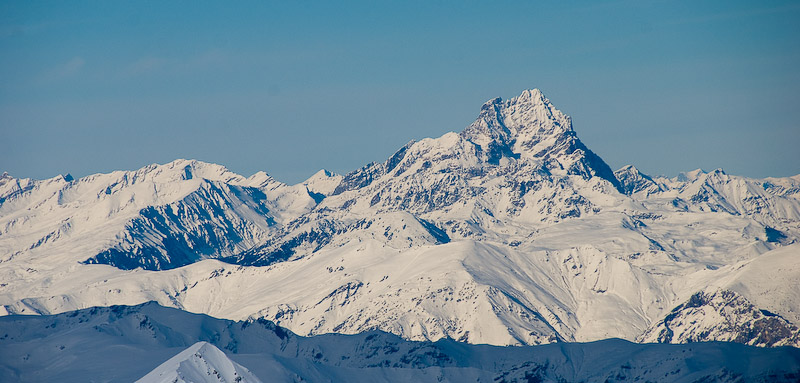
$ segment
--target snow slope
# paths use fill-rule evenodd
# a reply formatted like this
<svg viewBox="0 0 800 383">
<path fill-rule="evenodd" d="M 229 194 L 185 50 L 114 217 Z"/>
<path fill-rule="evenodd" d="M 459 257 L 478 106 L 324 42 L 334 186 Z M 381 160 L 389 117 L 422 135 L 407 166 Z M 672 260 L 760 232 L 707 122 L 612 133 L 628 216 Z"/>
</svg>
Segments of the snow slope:
<svg viewBox="0 0 800 383">
<path fill-rule="evenodd" d="M 69 181 L 62 179 L 36 181 L 2 178 L 0 210 L 0 282 L 0 304 L 5 313 L 50 314 L 89 307 L 155 301 L 168 306 L 229 319 L 266 318 L 305 336 L 332 332 L 352 334 L 378 329 L 418 341 L 447 337 L 471 343 L 509 345 L 598 340 L 610 337 L 667 341 L 731 340 L 760 345 L 799 345 L 793 329 L 800 323 L 800 243 L 800 177 L 757 180 L 698 170 L 671 178 L 646 176 L 632 166 L 614 172 L 579 140 L 569 119 L 536 89 L 507 101 L 496 99 L 483 104 L 477 120 L 462 132 L 410 142 L 387 159 L 340 176 L 322 171 L 294 187 L 281 184 L 262 172 L 245 179 L 215 165 L 184 161 Z M 726 290 L 735 293 L 738 310 L 719 312 L 722 302 L 691 312 L 708 320 L 667 320 L 695 296 L 722 296 Z M 760 333 L 741 330 L 762 310 L 781 317 L 782 335 L 763 342 Z M 657 337 L 666 322 L 672 332 L 698 336 Z M 104 193 L 118 179 L 129 180 L 115 193 Z"/>
<path fill-rule="evenodd" d="M 261 383 L 261 381 L 248 370 L 237 363 L 230 360 L 224 353 L 214 346 L 206 342 L 201 341 L 189 347 L 168 360 L 136 382 L 141 383 Z"/>
</svg>

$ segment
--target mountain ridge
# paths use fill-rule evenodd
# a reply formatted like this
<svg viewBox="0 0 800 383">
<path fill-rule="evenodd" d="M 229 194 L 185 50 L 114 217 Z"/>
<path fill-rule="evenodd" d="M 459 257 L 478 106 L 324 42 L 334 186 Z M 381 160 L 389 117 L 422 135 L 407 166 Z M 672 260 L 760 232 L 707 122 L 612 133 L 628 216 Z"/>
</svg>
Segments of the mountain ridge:
<svg viewBox="0 0 800 383">
<path fill-rule="evenodd" d="M 0 316 L 0 380 L 27 382 L 40 381 L 83 382 L 88 381 L 132 381 L 145 375 L 141 381 L 163 381 L 155 375 L 174 381 L 193 376 L 193 381 L 256 381 L 259 377 L 265 381 L 287 382 L 364 381 L 494 381 L 498 382 L 563 381 L 649 380 L 734 382 L 739 381 L 792 382 L 800 376 L 799 349 L 790 347 L 760 348 L 733 343 L 715 342 L 678 345 L 636 344 L 615 338 L 589 343 L 559 343 L 540 346 L 506 347 L 467 344 L 448 339 L 431 342 L 411 342 L 385 332 L 373 331 L 347 336 L 337 334 L 303 337 L 263 319 L 234 322 L 160 306 L 151 302 L 134 306 L 95 307 L 51 316 Z"/>
</svg>

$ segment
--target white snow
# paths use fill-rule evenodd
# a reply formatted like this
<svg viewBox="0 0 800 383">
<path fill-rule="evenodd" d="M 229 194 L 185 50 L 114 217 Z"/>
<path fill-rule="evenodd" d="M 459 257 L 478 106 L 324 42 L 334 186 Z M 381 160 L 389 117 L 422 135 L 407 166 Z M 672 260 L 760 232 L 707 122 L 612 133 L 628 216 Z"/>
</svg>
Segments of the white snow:
<svg viewBox="0 0 800 383">
<path fill-rule="evenodd" d="M 214 346 L 206 342 L 198 342 L 168 360 L 136 382 L 141 383 L 261 383 L 261 381 L 245 368 L 227 357 L 224 353 Z"/>
<path fill-rule="evenodd" d="M 309 191 L 327 196 L 332 194 L 341 181 L 343 177 L 340 175 L 332 173 L 324 169 L 322 169 L 305 181 L 301 183 L 306 186 Z"/>
</svg>

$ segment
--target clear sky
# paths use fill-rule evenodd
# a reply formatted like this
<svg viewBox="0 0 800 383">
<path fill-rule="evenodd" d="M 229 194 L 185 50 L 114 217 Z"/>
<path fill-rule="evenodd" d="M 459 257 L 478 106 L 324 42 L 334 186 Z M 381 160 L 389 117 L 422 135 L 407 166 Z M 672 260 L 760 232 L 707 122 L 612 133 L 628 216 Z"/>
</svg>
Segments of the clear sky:
<svg viewBox="0 0 800 383">
<path fill-rule="evenodd" d="M 674 175 L 685 170 L 724 168 L 728 173 L 756 177 L 800 174 L 800 1 L 694 1 L 596 1 L 578 2 L 508 1 L 220 2 L 210 5 L 192 1 L 63 1 L 51 2 L 5 1 L 0 4 L 0 169 L 18 177 L 45 178 L 68 172 L 76 177 L 186 158 L 218 163 L 246 176 L 262 169 L 285 182 L 299 182 L 323 167 L 342 174 L 372 161 L 382 161 L 408 141 L 460 130 L 475 119 L 483 102 L 494 97 L 510 98 L 529 88 L 540 88 L 559 109 L 572 116 L 577 135 L 615 169 L 632 163 L 648 174 Z"/>
</svg>

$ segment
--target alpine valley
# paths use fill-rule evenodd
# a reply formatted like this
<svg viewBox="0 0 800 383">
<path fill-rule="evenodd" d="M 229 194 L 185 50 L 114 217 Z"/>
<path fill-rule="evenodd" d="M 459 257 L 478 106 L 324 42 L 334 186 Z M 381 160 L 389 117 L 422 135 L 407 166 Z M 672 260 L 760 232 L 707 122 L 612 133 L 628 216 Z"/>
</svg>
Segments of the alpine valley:
<svg viewBox="0 0 800 383">
<path fill-rule="evenodd" d="M 647 176 L 631 165 L 615 171 L 579 140 L 570 120 L 536 89 L 509 100 L 493 99 L 482 106 L 477 120 L 461 132 L 409 142 L 386 160 L 339 176 L 323 170 L 298 185 L 287 185 L 261 172 L 246 178 L 215 164 L 185 160 L 75 179 L 68 175 L 40 181 L 0 176 L 0 315 L 0 381 L 206 381 L 338 381 L 604 381 L 608 380 L 691 381 L 796 381 L 800 372 L 800 177 L 753 179 L 726 174 L 723 170 L 684 172 L 673 178 Z"/>
</svg>

